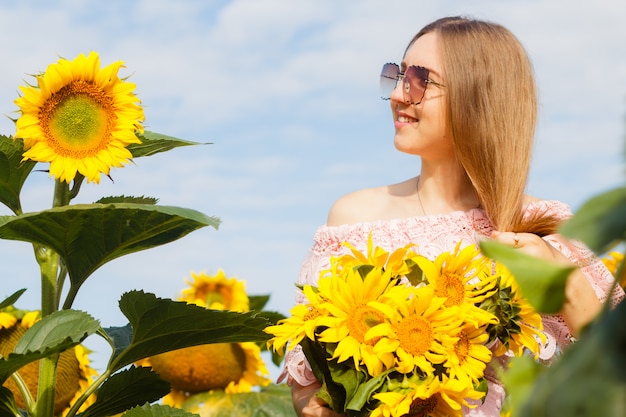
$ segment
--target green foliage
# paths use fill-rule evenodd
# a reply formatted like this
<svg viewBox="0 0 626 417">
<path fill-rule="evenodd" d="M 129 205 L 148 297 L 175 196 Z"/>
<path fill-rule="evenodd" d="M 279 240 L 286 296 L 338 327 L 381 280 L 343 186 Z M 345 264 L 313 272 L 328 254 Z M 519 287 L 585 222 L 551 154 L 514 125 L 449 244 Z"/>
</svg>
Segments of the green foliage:
<svg viewBox="0 0 626 417">
<path fill-rule="evenodd" d="M 0 382 L 4 382 L 11 374 L 30 362 L 58 353 L 75 346 L 80 343 L 88 336 L 97 332 L 100 327 L 99 322 L 93 319 L 89 314 L 74 310 L 66 310 L 52 313 L 33 325 L 18 342 L 14 350 L 7 358 L 0 359 Z"/>
<path fill-rule="evenodd" d="M 67 269 L 72 287 L 69 293 L 75 293 L 84 282 L 93 272 L 106 263 L 118 257 L 174 241 L 199 228 L 209 225 L 217 227 L 220 221 L 193 210 L 174 207 L 125 203 L 104 205 L 100 204 L 87 204 L 58 207 L 38 212 L 0 219 L 0 238 L 37 243 L 52 249 L 61 256 Z"/>
<path fill-rule="evenodd" d="M 185 411 L 180 409 L 176 409 L 168 406 L 158 405 L 153 405 L 145 404 L 142 406 L 133 408 L 127 412 L 122 415 L 122 417 L 199 417 L 199 415 Z"/>
<path fill-rule="evenodd" d="M 292 402 L 291 392 L 288 386 L 284 385 L 273 385 L 263 388 L 257 392 L 253 392 L 234 394 L 226 394 L 222 391 L 218 391 L 196 394 L 190 397 L 183 405 L 187 410 L 191 410 L 200 414 L 204 417 L 296 417 Z"/>
<path fill-rule="evenodd" d="M 626 412 L 626 302 L 622 302 L 613 310 L 607 300 L 601 313 L 582 333 L 579 339 L 572 345 L 549 367 L 540 366 L 530 358 L 520 358 L 513 360 L 510 368 L 502 374 L 502 379 L 510 395 L 508 401 L 513 417 L 573 416 L 578 417 L 623 417 Z M 626 188 L 619 188 L 595 197 L 586 202 L 574 216 L 563 225 L 560 231 L 564 236 L 582 241 L 598 255 L 623 243 L 626 235 Z M 567 273 L 538 260 L 528 258 L 512 249 L 505 250 L 495 243 L 486 243 L 480 246 L 507 265 L 518 279 L 523 292 L 541 312 L 549 312 L 558 307 L 558 303 L 552 304 L 549 298 L 564 300 L 562 281 Z"/>
<path fill-rule="evenodd" d="M 23 142 L 0 134 L 0 203 L 4 204 L 16 214 L 21 212 L 20 193 L 25 181 L 36 164 L 31 161 L 26 161 L 22 162 Z"/>
<path fill-rule="evenodd" d="M 220 310 L 211 310 L 191 304 L 158 298 L 151 294 L 140 291 L 133 291 L 123 295 L 120 301 L 120 308 L 129 321 L 132 334 L 129 343 L 120 350 L 120 346 L 116 346 L 114 355 L 108 367 L 114 372 L 125 366 L 144 358 L 168 351 L 201 344 L 250 341 L 254 342 L 267 340 L 269 335 L 262 330 L 269 324 L 266 319 L 257 317 L 255 313 L 242 313 Z"/>
<path fill-rule="evenodd" d="M 11 306 L 15 303 L 26 290 L 27 289 L 20 289 L 7 298 L 1 302 L 0 303 L 0 310 L 6 307 Z"/>
<path fill-rule="evenodd" d="M 148 368 L 134 366 L 141 359 L 172 350 L 202 344 L 230 342 L 255 342 L 263 346 L 269 336 L 262 329 L 284 317 L 278 313 L 262 311 L 270 296 L 251 297 L 251 313 L 210 310 L 182 302 L 159 298 L 143 291 L 131 291 L 122 295 L 119 306 L 129 323 L 124 326 L 104 329 L 88 313 L 70 309 L 73 301 L 84 282 L 103 265 L 122 256 L 169 243 L 207 225 L 218 229 L 220 220 L 191 209 L 159 205 L 154 197 L 116 196 L 102 197 L 96 203 L 75 205 L 69 203 L 79 192 L 83 177 L 78 173 L 71 189 L 68 184 L 56 180 L 53 208 L 23 213 L 20 194 L 25 181 L 35 166 L 35 162 L 22 162 L 23 142 L 9 137 L 0 135 L 0 201 L 16 215 L 0 216 L 0 238 L 32 243 L 42 276 L 42 319 L 34 324 L 17 343 L 13 353 L 0 360 L 0 382 L 4 382 L 26 364 L 43 359 L 45 364 L 40 373 L 40 389 L 27 406 L 33 417 L 51 417 L 54 394 L 53 388 L 56 359 L 60 353 L 81 343 L 89 336 L 100 335 L 111 345 L 111 354 L 107 367 L 84 394 L 72 404 L 67 416 L 73 417 L 89 395 L 95 394 L 97 399 L 81 416 L 86 417 L 102 417 L 124 413 L 127 417 L 192 416 L 196 414 L 159 405 L 149 405 L 170 392 L 169 384 Z M 199 144 L 151 132 L 140 136 L 142 143 L 128 146 L 134 157 L 150 156 L 184 146 Z M 0 387 L 0 415 L 27 415 L 25 410 L 19 410 L 10 390 Z M 280 402 L 286 396 L 266 393 L 258 401 L 291 409 L 291 399 Z M 26 289 L 19 289 L 0 303 L 0 309 L 11 309 Z M 61 303 L 63 283 L 67 276 L 70 283 L 65 302 Z"/>
<path fill-rule="evenodd" d="M 617 242 L 624 240 L 626 229 L 626 188 L 618 188 L 590 199 L 583 205 L 573 218 L 568 221 L 561 229 L 561 233 L 566 236 L 583 241 L 591 249 L 597 254 L 602 254 Z"/>
<path fill-rule="evenodd" d="M 97 391 L 97 399 L 80 417 L 93 417 L 108 416 L 118 414 L 133 407 L 139 406 L 143 404 L 153 402 L 168 394 L 170 390 L 170 384 L 158 377 L 156 373 L 147 368 L 133 366 L 129 368 L 113 375 L 106 380 Z"/>
<path fill-rule="evenodd" d="M 480 243 L 481 251 L 490 258 L 501 262 L 511 271 L 519 285 L 524 296 L 538 312 L 552 314 L 560 311 L 565 299 L 564 292 L 567 278 L 575 267 L 565 267 L 527 255 L 511 247 L 495 241 L 484 241 Z"/>
</svg>

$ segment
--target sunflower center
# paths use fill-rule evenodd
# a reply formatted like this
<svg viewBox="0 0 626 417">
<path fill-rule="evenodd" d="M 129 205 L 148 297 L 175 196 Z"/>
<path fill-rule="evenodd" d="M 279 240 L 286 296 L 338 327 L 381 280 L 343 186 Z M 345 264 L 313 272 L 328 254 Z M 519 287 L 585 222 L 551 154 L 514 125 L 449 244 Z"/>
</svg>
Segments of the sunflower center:
<svg viewBox="0 0 626 417">
<path fill-rule="evenodd" d="M 428 321 L 421 317 L 414 316 L 410 316 L 405 318 L 396 325 L 396 335 L 402 348 L 414 356 L 418 356 L 422 355 L 429 350 L 434 340 L 433 331 L 431 326 Z"/>
<path fill-rule="evenodd" d="M 459 341 L 455 344 L 454 348 L 455 352 L 461 363 L 463 363 L 468 356 L 470 351 L 470 341 L 467 334 L 464 332 L 459 333 Z"/>
<path fill-rule="evenodd" d="M 365 335 L 369 329 L 384 322 L 384 315 L 380 312 L 364 304 L 361 304 L 354 309 L 347 320 L 347 325 L 349 332 L 349 334 L 361 343 L 365 343 Z"/>
<path fill-rule="evenodd" d="M 465 285 L 462 277 L 457 274 L 452 273 L 440 277 L 437 287 L 435 291 L 435 295 L 442 298 L 446 298 L 445 305 L 448 306 L 459 305 L 463 303 L 465 294 Z"/>
<path fill-rule="evenodd" d="M 437 394 L 425 399 L 417 398 L 410 404 L 409 411 L 406 416 L 409 417 L 425 417 L 430 416 L 435 409 L 439 399 L 436 398 Z"/>
<path fill-rule="evenodd" d="M 217 343 L 213 344 L 195 346 L 167 352 L 151 357 L 150 362 L 152 367 L 162 378 L 171 383 L 173 388 L 192 393 L 206 391 L 214 389 L 223 389 L 232 381 L 237 382 L 242 378 L 246 368 L 246 354 L 240 345 L 236 343 Z"/>
<path fill-rule="evenodd" d="M 112 98 L 93 84 L 82 80 L 77 80 L 65 86 L 47 100 L 41 108 L 40 113 L 41 127 L 48 145 L 58 154 L 75 158 L 83 158 L 90 155 L 95 155 L 101 150 L 106 149 L 109 144 L 116 117 Z"/>
</svg>

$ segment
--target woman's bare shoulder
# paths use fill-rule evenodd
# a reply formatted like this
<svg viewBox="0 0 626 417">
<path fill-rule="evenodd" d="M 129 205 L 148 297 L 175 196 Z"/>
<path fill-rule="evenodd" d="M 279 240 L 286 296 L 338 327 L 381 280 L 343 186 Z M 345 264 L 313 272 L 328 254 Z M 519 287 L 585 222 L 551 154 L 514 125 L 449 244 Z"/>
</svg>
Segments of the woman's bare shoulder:
<svg viewBox="0 0 626 417">
<path fill-rule="evenodd" d="M 398 199 L 402 199 L 404 194 L 408 193 L 407 189 L 410 189 L 412 179 L 401 183 L 358 190 L 345 195 L 339 198 L 333 205 L 330 210 L 327 221 L 327 226 L 335 226 L 347 224 L 352 224 L 364 222 L 370 222 L 397 216 L 393 209 L 398 203 Z"/>
<path fill-rule="evenodd" d="M 352 224 L 366 221 L 370 221 L 375 217 L 374 212 L 376 212 L 375 203 L 383 194 L 385 187 L 375 187 L 363 189 L 346 194 L 335 201 L 329 212 L 327 222 L 327 226 L 336 226 L 346 224 Z"/>
</svg>

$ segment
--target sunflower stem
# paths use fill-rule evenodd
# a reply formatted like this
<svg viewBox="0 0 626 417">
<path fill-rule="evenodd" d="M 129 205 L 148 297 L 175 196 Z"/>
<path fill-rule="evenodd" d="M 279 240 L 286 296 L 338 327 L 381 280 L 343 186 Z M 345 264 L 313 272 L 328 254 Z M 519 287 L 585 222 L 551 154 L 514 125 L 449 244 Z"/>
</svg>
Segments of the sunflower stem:
<svg viewBox="0 0 626 417">
<path fill-rule="evenodd" d="M 27 384 L 19 374 L 18 372 L 14 372 L 11 376 L 11 378 L 15 384 L 20 393 L 28 411 L 29 415 L 33 415 L 35 411 L 35 406 L 36 404 Z"/>
<path fill-rule="evenodd" d="M 59 356 L 57 353 L 48 357 L 42 358 L 40 361 L 40 365 L 38 385 L 38 391 L 36 409 L 36 417 L 50 417 L 54 416 L 55 395 L 56 377 L 56 369 Z"/>
<path fill-rule="evenodd" d="M 100 375 L 98 377 L 76 400 L 72 405 L 65 417 L 74 417 L 79 410 L 82 405 L 96 390 L 111 374 L 110 370 L 108 369 Z"/>
</svg>

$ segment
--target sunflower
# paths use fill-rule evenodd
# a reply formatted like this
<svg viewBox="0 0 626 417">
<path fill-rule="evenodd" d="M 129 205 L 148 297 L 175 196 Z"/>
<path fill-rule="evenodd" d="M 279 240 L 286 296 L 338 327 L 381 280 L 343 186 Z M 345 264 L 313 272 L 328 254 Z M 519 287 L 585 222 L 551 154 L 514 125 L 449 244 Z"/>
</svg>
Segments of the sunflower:
<svg viewBox="0 0 626 417">
<path fill-rule="evenodd" d="M 543 332 L 543 325 L 541 317 L 523 296 L 513 275 L 505 266 L 497 262 L 495 266 L 495 274 L 499 280 L 499 291 L 481 303 L 481 308 L 492 313 L 498 317 L 498 322 L 494 324 L 489 324 L 486 329 L 490 337 L 489 341 L 497 339 L 500 343 L 495 351 L 496 356 L 503 355 L 509 350 L 517 356 L 522 355 L 525 348 L 537 356 L 540 348 L 539 341 L 545 342 L 545 336 Z"/>
<path fill-rule="evenodd" d="M 481 255 L 480 251 L 473 245 L 466 246 L 463 250 L 460 249 L 461 241 L 456 246 L 454 251 L 441 253 L 435 260 L 431 261 L 424 257 L 415 258 L 416 263 L 422 270 L 429 284 L 434 286 L 436 297 L 446 298 L 445 305 L 447 306 L 478 303 L 492 295 L 496 291 L 497 277 L 485 272 L 492 269 L 488 259 Z"/>
<path fill-rule="evenodd" d="M 411 260 L 416 254 L 410 249 L 415 245 L 409 244 L 390 253 L 382 248 L 373 246 L 372 233 L 370 232 L 368 239 L 367 253 L 361 252 L 348 242 L 343 242 L 342 245 L 350 249 L 351 254 L 344 254 L 333 261 L 339 266 L 346 268 L 358 268 L 363 266 L 367 266 L 367 270 L 374 268 L 384 270 L 394 277 L 399 277 L 407 275 L 411 272 Z"/>
<path fill-rule="evenodd" d="M 219 343 L 194 346 L 167 352 L 142 360 L 139 365 L 152 367 L 162 378 L 171 384 L 171 392 L 163 398 L 164 405 L 181 406 L 192 394 L 214 390 L 223 390 L 227 393 L 249 392 L 253 387 L 270 385 L 269 373 L 260 355 L 261 349 L 256 343 L 244 342 L 242 343 Z M 220 269 L 217 274 L 212 276 L 202 273 L 198 274 L 191 272 L 192 280 L 186 280 L 189 287 L 182 290 L 179 300 L 211 309 L 244 312 L 249 311 L 249 298 L 245 290 L 245 282 L 233 277 L 229 278 Z"/>
<path fill-rule="evenodd" d="M 463 415 L 462 406 L 471 406 L 466 400 L 471 399 L 481 399 L 484 394 L 479 392 L 457 380 L 449 379 L 441 381 L 437 378 L 430 378 L 423 381 L 415 382 L 409 380 L 402 383 L 407 388 L 400 388 L 374 394 L 374 398 L 381 403 L 370 413 L 370 417 L 454 417 Z"/>
<path fill-rule="evenodd" d="M 373 269 L 363 277 L 356 268 L 337 268 L 332 276 L 323 277 L 318 280 L 318 290 L 321 298 L 328 300 L 320 305 L 328 314 L 318 319 L 318 325 L 323 328 L 319 336 L 321 342 L 336 344 L 332 357 L 341 362 L 351 359 L 357 369 L 364 365 L 371 376 L 375 376 L 394 364 L 393 352 L 377 347 L 381 339 L 375 336 L 378 327 L 387 324 L 385 309 L 391 309 L 390 306 L 404 303 L 408 297 L 411 290 L 409 286 L 398 286 L 388 273 L 377 268 Z"/>
<path fill-rule="evenodd" d="M 227 393 L 249 392 L 255 386 L 265 386 L 270 384 L 269 373 L 260 355 L 260 348 L 255 343 L 245 342 L 243 343 L 221 343 L 201 345 L 167 352 L 149 358 L 148 363 L 144 362 L 143 366 L 147 364 L 165 380 L 171 384 L 171 393 L 164 397 L 164 405 L 179 406 L 192 394 L 214 390 L 223 390 Z"/>
<path fill-rule="evenodd" d="M 36 76 L 37 86 L 19 86 L 22 94 L 15 102 L 22 114 L 17 121 L 15 137 L 24 140 L 23 160 L 31 160 L 39 162 L 50 162 L 50 176 L 69 183 L 80 173 L 90 182 L 98 183 L 102 174 L 108 175 L 111 167 L 120 167 L 133 157 L 127 147 L 131 143 L 141 143 L 136 132 L 143 132 L 144 113 L 139 100 L 134 94 L 135 85 L 118 77 L 117 73 L 124 63 L 120 60 L 101 69 L 99 55 L 93 51 L 87 56 L 80 54 L 72 61 L 61 59 L 56 63 L 49 65 L 44 73 Z"/>
<path fill-rule="evenodd" d="M 56 379 L 54 411 L 56 415 L 64 414 L 74 402 L 94 381 L 97 372 L 91 367 L 88 355 L 89 351 L 80 344 L 61 353 L 58 362 Z M 16 319 L 15 324 L 0 329 L 0 355 L 6 356 L 13 351 L 14 347 L 22 336 L 39 318 L 39 312 L 18 310 L 11 307 L 5 310 L 2 315 L 13 315 Z M 39 361 L 28 363 L 17 372 L 26 383 L 31 393 L 35 396 L 37 392 L 39 369 Z M 12 391 L 18 407 L 25 409 L 26 405 L 20 393 L 12 379 L 8 379 L 3 385 Z M 81 406 L 80 411 L 84 410 L 96 400 L 90 396 L 87 401 Z"/>
<path fill-rule="evenodd" d="M 458 339 L 454 345 L 454 349 L 448 357 L 446 361 L 443 365 L 446 368 L 448 376 L 465 382 L 468 384 L 477 383 L 483 377 L 486 366 L 490 361 L 492 357 L 492 352 L 485 345 L 488 339 L 488 335 L 483 327 L 479 328 L 470 323 L 465 323 L 456 336 Z"/>
<path fill-rule="evenodd" d="M 277 352 L 284 352 L 285 345 L 288 345 L 288 350 L 292 350 L 295 346 L 299 344 L 305 336 L 312 340 L 315 340 L 315 332 L 320 318 L 328 313 L 327 311 L 318 306 L 325 300 L 320 297 L 317 289 L 309 285 L 303 287 L 304 295 L 310 302 L 306 304 L 296 304 L 290 311 L 290 316 L 284 319 L 279 320 L 276 325 L 266 327 L 264 331 L 274 336 L 267 343 L 268 348 L 272 349 Z"/>
<path fill-rule="evenodd" d="M 405 303 L 398 304 L 392 309 L 387 309 L 388 313 L 393 315 L 385 326 L 380 326 L 376 335 L 382 338 L 377 348 L 386 352 L 395 352 L 395 367 L 399 372 L 407 374 L 419 369 L 422 373 L 431 374 L 435 372 L 435 365 L 443 364 L 449 356 L 454 354 L 455 345 L 458 339 L 455 335 L 462 326 L 464 317 L 460 314 L 460 310 L 458 306 L 445 307 L 445 298 L 436 297 L 432 286 L 414 287 L 412 295 Z"/>
<path fill-rule="evenodd" d="M 235 277 L 227 277 L 223 270 L 219 269 L 216 275 L 208 275 L 204 272 L 198 274 L 191 272 L 192 281 L 187 280 L 188 288 L 182 290 L 179 300 L 183 301 L 210 309 L 223 310 L 227 310 L 239 312 L 245 312 L 249 311 L 249 298 L 246 292 L 244 281 L 239 280 Z"/>
</svg>

